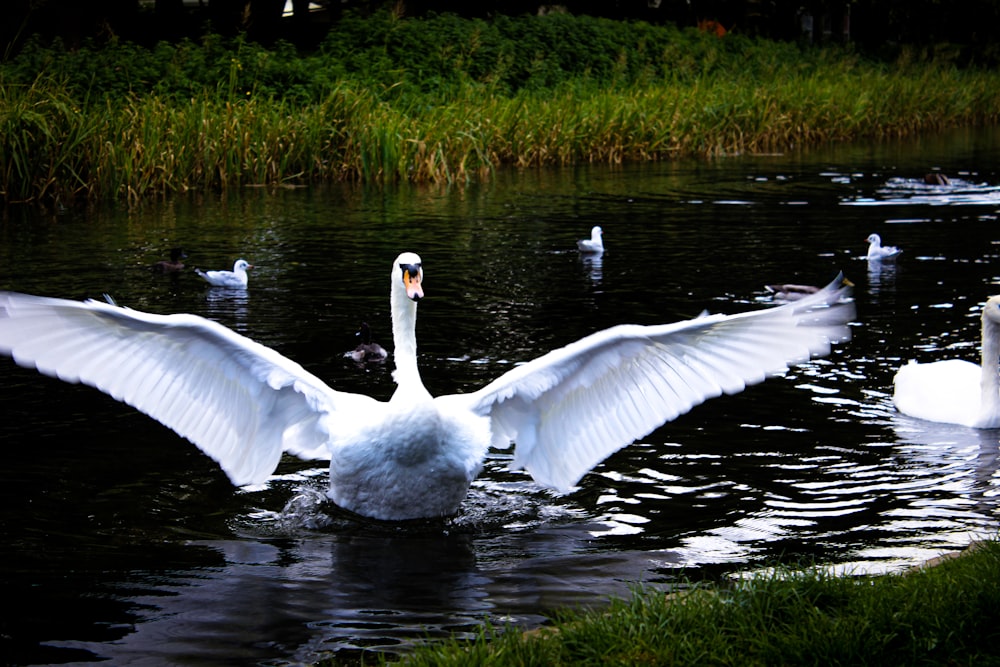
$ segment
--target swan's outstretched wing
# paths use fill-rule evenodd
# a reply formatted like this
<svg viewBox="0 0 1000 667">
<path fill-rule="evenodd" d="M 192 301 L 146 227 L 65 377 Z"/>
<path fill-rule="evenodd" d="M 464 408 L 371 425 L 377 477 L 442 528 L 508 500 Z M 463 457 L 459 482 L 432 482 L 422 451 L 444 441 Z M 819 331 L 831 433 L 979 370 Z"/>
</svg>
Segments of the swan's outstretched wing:
<svg viewBox="0 0 1000 667">
<path fill-rule="evenodd" d="M 95 387 L 157 420 L 193 442 L 218 462 L 235 485 L 262 482 L 276 467 L 284 450 L 305 458 L 328 458 L 323 415 L 343 410 L 355 411 L 374 401 L 366 396 L 336 392 L 289 359 L 216 323 L 194 315 L 153 315 L 94 301 L 81 302 L 0 292 L 0 352 L 11 355 L 18 364 L 71 383 L 81 382 Z"/>
<path fill-rule="evenodd" d="M 526 469 L 538 482 L 564 492 L 607 456 L 713 396 L 736 393 L 815 355 L 828 354 L 831 342 L 849 339 L 848 323 L 854 316 L 853 303 L 846 300 L 850 288 L 839 278 L 812 296 L 780 307 L 731 315 L 706 315 L 692 320 L 661 326 L 623 325 L 599 332 L 513 369 L 476 393 L 449 398 L 465 402 L 474 412 L 491 417 L 495 447 L 516 443 L 513 466 Z"/>
</svg>

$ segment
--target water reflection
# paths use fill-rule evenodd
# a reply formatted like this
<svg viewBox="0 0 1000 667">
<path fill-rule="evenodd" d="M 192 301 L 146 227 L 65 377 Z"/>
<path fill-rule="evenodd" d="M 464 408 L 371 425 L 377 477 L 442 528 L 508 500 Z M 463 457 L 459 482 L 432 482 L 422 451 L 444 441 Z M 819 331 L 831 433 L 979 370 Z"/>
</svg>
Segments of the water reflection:
<svg viewBox="0 0 1000 667">
<path fill-rule="evenodd" d="M 446 533 L 377 529 L 332 535 L 319 533 L 268 541 L 247 534 L 231 540 L 192 540 L 190 547 L 215 551 L 226 565 L 167 576 L 145 591 L 125 598 L 135 614 L 134 629 L 111 644 L 66 640 L 51 642 L 60 649 L 91 652 L 119 664 L 230 664 L 276 660 L 313 661 L 332 654 L 347 662 L 366 652 L 403 650 L 412 645 L 439 638 L 470 636 L 484 618 L 530 626 L 545 621 L 540 611 L 571 603 L 593 605 L 600 597 L 625 596 L 636 577 L 655 583 L 664 579 L 654 571 L 662 560 L 643 551 L 606 551 L 595 548 L 586 522 L 550 522 L 494 534 L 457 531 Z"/>
<path fill-rule="evenodd" d="M 897 262 L 883 262 L 879 260 L 866 260 L 868 277 L 868 291 L 872 298 L 872 304 L 878 304 L 882 295 L 887 291 L 891 292 L 895 287 L 897 268 Z"/>
<path fill-rule="evenodd" d="M 269 484 L 234 491 L 216 465 L 187 442 L 88 388 L 67 386 L 2 362 L 0 439 L 6 456 L 0 479 L 0 538 L 6 544 L 0 571 L 8 601 L 0 621 L 0 652 L 14 663 L 109 660 L 117 664 L 286 664 L 332 653 L 348 661 L 373 648 L 401 651 L 427 638 L 464 634 L 485 620 L 533 626 L 558 607 L 596 605 L 640 580 L 668 588 L 683 576 L 724 576 L 752 566 L 812 559 L 848 568 L 891 571 L 998 530 L 998 432 L 928 424 L 899 417 L 891 407 L 892 375 L 910 356 L 978 358 L 980 304 L 996 290 L 998 147 L 994 134 L 963 134 L 892 144 L 840 146 L 812 154 L 748 156 L 716 161 L 511 172 L 465 188 L 322 188 L 218 199 L 201 196 L 148 205 L 143 211 L 93 210 L 44 219 L 16 210 L 0 225 L 0 287 L 79 299 L 109 293 L 123 305 L 159 313 L 189 312 L 211 317 L 290 357 L 338 389 L 386 398 L 392 392 L 391 363 L 361 370 L 344 357 L 362 320 L 388 344 L 387 264 L 403 249 L 420 250 L 427 277 L 418 328 L 423 379 L 434 394 L 475 390 L 521 361 L 623 321 L 646 324 L 690 318 L 705 310 L 729 312 L 767 306 L 766 283 L 826 284 L 842 269 L 855 284 L 858 318 L 850 345 L 736 396 L 714 399 L 612 456 L 567 497 L 554 496 L 505 468 L 507 452 L 495 452 L 456 521 L 442 525 L 393 529 L 347 520 L 316 500 L 326 481 L 324 465 L 286 460 Z M 216 257 L 246 255 L 258 267 L 246 292 L 214 291 L 192 275 L 158 276 L 147 269 L 171 246 L 184 245 L 191 266 Z M 863 265 L 864 236 L 889 224 L 903 254 L 896 265 Z M 605 229 L 610 250 L 599 258 L 580 257 L 574 241 L 597 223 Z M 929 164 L 956 176 L 949 191 L 907 181 Z"/>
<path fill-rule="evenodd" d="M 208 318 L 224 324 L 228 327 L 244 335 L 252 335 L 252 329 L 249 325 L 249 310 L 251 291 L 244 289 L 234 289 L 214 286 L 210 286 L 205 289 L 205 304 L 202 315 Z"/>
<path fill-rule="evenodd" d="M 994 206 L 1000 203 L 1000 185 L 972 181 L 959 176 L 949 178 L 947 183 L 927 183 L 924 178 L 889 177 L 883 186 L 877 189 L 874 197 L 858 196 L 847 198 L 842 203 L 859 206 L 881 206 L 904 205 L 939 206 L 963 206 L 967 205 Z"/>
<path fill-rule="evenodd" d="M 604 252 L 599 253 L 591 253 L 581 254 L 581 262 L 583 267 L 591 281 L 595 286 L 600 284 L 603 276 L 603 270 Z"/>
</svg>

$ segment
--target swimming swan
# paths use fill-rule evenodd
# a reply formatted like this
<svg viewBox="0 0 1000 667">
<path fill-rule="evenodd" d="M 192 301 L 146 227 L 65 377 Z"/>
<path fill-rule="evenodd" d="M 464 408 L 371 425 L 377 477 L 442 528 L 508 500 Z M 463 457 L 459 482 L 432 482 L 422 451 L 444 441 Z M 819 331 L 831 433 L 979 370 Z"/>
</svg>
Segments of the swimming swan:
<svg viewBox="0 0 1000 667">
<path fill-rule="evenodd" d="M 197 274 L 212 285 L 217 287 L 238 288 L 246 288 L 248 284 L 248 277 L 247 270 L 255 267 L 243 259 L 239 259 L 235 263 L 232 271 L 219 270 L 211 271 L 203 271 L 199 269 L 195 269 Z"/>
<path fill-rule="evenodd" d="M 1000 377 L 998 373 L 998 360 L 1000 356 L 1000 296 L 994 296 L 987 301 L 982 314 L 982 345 L 980 366 L 957 358 L 922 364 L 912 361 L 900 368 L 895 376 L 893 402 L 899 411 L 910 416 L 930 421 L 958 424 L 975 428 L 1000 428 Z"/>
<path fill-rule="evenodd" d="M 711 397 L 736 393 L 813 356 L 829 353 L 831 341 L 847 340 L 854 308 L 839 277 L 825 289 L 794 304 L 731 315 L 704 315 L 692 320 L 656 326 L 622 325 L 601 331 L 514 368 L 476 392 L 432 397 L 418 374 L 415 327 L 424 274 L 420 257 L 408 252 L 397 257 L 390 272 L 396 391 L 387 402 L 332 389 L 297 363 L 214 322 L 189 314 L 155 315 L 92 300 L 83 302 L 0 292 L 0 349 L 21 365 L 67 381 L 89 384 L 153 417 L 191 441 L 219 463 L 235 485 L 263 483 L 275 469 L 284 451 L 306 459 L 330 459 L 329 497 L 341 507 L 372 518 L 390 520 L 451 516 L 457 511 L 491 446 L 506 447 L 516 441 L 512 467 L 526 469 L 539 484 L 568 493 L 581 477 L 609 455 Z"/>
<path fill-rule="evenodd" d="M 894 260 L 903 251 L 895 246 L 882 246 L 880 235 L 873 233 L 868 236 L 866 240 L 869 244 L 868 252 L 866 256 L 869 261 Z"/>
<path fill-rule="evenodd" d="M 603 253 L 604 249 L 602 236 L 603 232 L 601 226 L 594 226 L 591 231 L 591 238 L 577 241 L 578 250 L 584 253 Z"/>
</svg>

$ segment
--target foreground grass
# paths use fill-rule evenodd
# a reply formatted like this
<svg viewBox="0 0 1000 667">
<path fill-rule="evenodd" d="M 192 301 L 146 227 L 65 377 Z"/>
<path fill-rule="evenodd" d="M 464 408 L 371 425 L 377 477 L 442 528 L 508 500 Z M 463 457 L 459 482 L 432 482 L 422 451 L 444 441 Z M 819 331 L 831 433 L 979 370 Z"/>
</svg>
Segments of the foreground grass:
<svg viewBox="0 0 1000 667">
<path fill-rule="evenodd" d="M 904 55 L 891 63 L 870 61 L 845 49 L 813 50 L 731 36 L 719 39 L 689 30 L 570 17 L 533 17 L 489 23 L 442 17 L 417 21 L 381 16 L 346 22 L 319 53 L 303 56 L 287 50 L 270 51 L 243 42 L 163 45 L 149 51 L 127 44 L 69 53 L 53 49 L 30 50 L 0 68 L 0 198 L 7 203 L 59 200 L 133 200 L 191 190 L 344 180 L 368 182 L 458 182 L 485 177 L 497 168 L 649 160 L 783 150 L 821 142 L 896 137 L 962 125 L 996 123 L 1000 117 L 1000 72 Z"/>
<path fill-rule="evenodd" d="M 606 612 L 562 616 L 551 628 L 529 633 L 485 629 L 474 642 L 452 641 L 419 648 L 402 661 L 407 665 L 455 665 L 459 667 L 517 665 L 978 665 L 1000 664 L 1000 543 L 994 541 L 978 544 L 960 557 L 901 575 L 842 577 L 814 570 L 760 574 L 724 587 L 696 587 L 687 593 L 671 596 L 647 590 L 638 590 L 630 600 L 614 602 Z"/>
</svg>

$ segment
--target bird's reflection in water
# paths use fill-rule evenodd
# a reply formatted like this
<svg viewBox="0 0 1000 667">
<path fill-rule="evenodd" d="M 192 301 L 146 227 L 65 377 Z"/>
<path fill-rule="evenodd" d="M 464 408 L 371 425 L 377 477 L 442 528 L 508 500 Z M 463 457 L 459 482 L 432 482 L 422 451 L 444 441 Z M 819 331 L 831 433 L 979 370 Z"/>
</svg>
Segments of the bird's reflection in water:
<svg viewBox="0 0 1000 667">
<path fill-rule="evenodd" d="M 876 260 L 867 260 L 868 288 L 873 303 L 878 303 L 879 298 L 884 293 L 894 291 L 896 285 L 897 265 L 891 262 L 887 263 Z"/>
<path fill-rule="evenodd" d="M 603 253 L 580 254 L 581 262 L 591 281 L 595 284 L 601 284 L 603 277 Z"/>
<path fill-rule="evenodd" d="M 191 540 L 190 547 L 217 551 L 224 564 L 170 577 L 160 576 L 142 581 L 129 601 L 137 618 L 130 632 L 114 643 L 65 642 L 120 664 L 143 660 L 195 665 L 237 660 L 258 662 L 277 659 L 310 662 L 333 655 L 341 659 L 356 659 L 364 654 L 404 652 L 415 644 L 446 637 L 470 637 L 484 621 L 532 628 L 545 622 L 545 611 L 603 604 L 610 597 L 627 597 L 635 580 L 659 584 L 665 580 L 646 551 L 604 550 L 592 540 L 594 524 L 571 508 L 555 506 L 544 492 L 528 498 L 502 484 L 476 484 L 458 519 L 446 522 L 380 523 L 333 511 L 320 488 L 302 488 L 280 517 L 246 517 L 235 527 L 235 539 Z M 259 637 L 281 637 L 281 642 L 260 642 Z M 330 511 L 327 521 L 310 515 Z"/>
<path fill-rule="evenodd" d="M 247 335 L 250 320 L 249 313 L 250 298 L 248 290 L 242 289 L 232 289 L 220 287 L 209 287 L 206 292 L 206 312 L 202 313 L 205 317 L 214 320 L 243 334 Z"/>
</svg>

